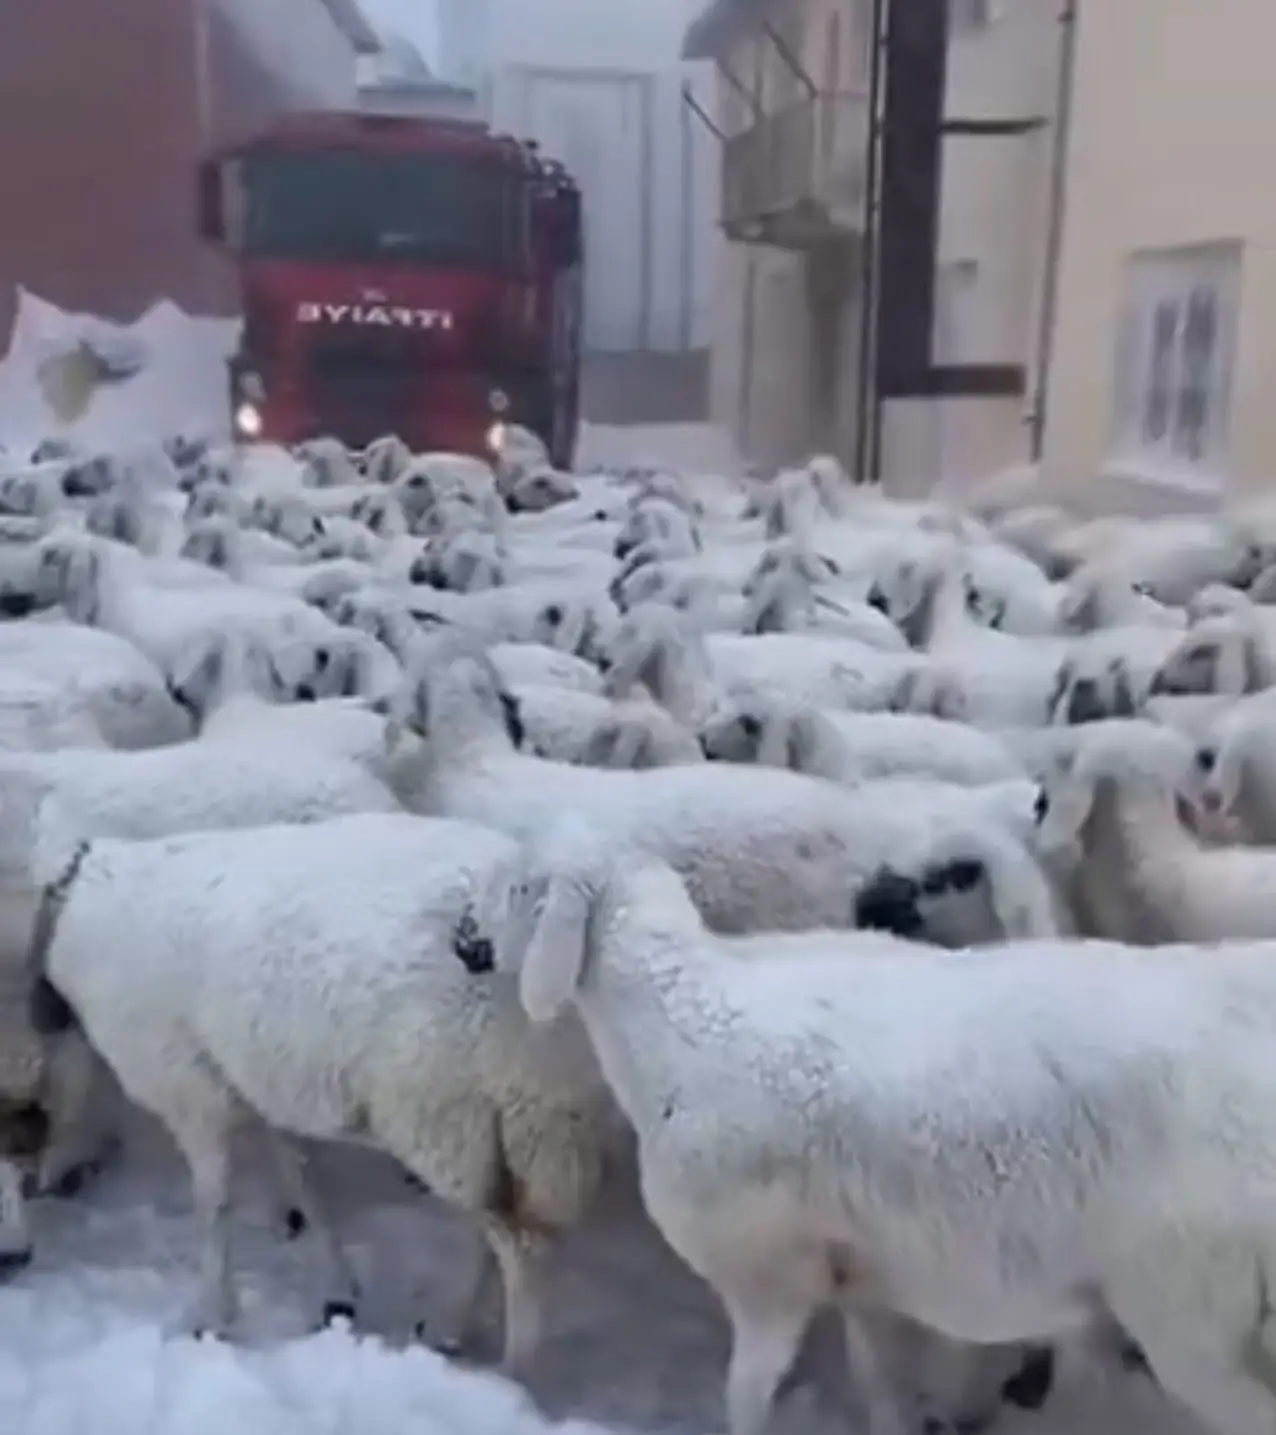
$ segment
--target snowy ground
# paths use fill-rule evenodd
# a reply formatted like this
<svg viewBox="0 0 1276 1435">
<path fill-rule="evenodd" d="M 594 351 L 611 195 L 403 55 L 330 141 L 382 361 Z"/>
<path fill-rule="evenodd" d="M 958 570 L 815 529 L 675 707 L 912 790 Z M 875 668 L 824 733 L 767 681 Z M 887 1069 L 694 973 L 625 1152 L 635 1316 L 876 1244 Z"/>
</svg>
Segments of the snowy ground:
<svg viewBox="0 0 1276 1435">
<path fill-rule="evenodd" d="M 403 1186 L 396 1172 L 357 1152 L 323 1151 L 316 1172 L 335 1196 L 342 1234 L 369 1292 L 365 1339 L 337 1330 L 314 1335 L 306 1240 L 285 1241 L 270 1188 L 254 1180 L 251 1149 L 239 1206 L 237 1263 L 245 1296 L 244 1332 L 239 1346 L 165 1338 L 162 1331 L 193 1290 L 196 1242 L 185 1175 L 163 1135 L 139 1118 L 123 1153 L 90 1192 L 75 1201 L 49 1201 L 37 1208 L 37 1260 L 0 1294 L 0 1430 L 13 1435 L 353 1435 L 536 1435 L 542 1421 L 520 1391 L 492 1377 L 459 1371 L 408 1341 L 414 1320 L 440 1315 L 461 1276 L 465 1230 Z M 567 1242 L 553 1278 L 551 1327 L 533 1394 L 546 1419 L 641 1430 L 697 1435 L 722 1430 L 721 1387 L 727 1335 L 710 1296 L 663 1245 L 620 1187 L 607 1199 L 595 1223 Z M 998 1435 L 1188 1435 L 1142 1382 L 1123 1378 L 1116 1393 L 1097 1383 L 1059 1391 L 1045 1416 L 1004 1420 Z M 774 1435 L 845 1435 L 855 1427 L 835 1330 L 817 1328 L 775 1417 Z"/>
</svg>

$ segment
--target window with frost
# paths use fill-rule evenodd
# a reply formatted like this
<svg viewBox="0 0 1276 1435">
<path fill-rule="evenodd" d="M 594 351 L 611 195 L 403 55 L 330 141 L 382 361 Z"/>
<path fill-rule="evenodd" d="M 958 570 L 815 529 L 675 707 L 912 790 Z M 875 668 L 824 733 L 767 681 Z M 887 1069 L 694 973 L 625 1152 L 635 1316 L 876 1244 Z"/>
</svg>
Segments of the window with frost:
<svg viewBox="0 0 1276 1435">
<path fill-rule="evenodd" d="M 1120 462 L 1157 471 L 1209 478 L 1220 476 L 1225 462 L 1241 261 L 1241 245 L 1223 244 L 1138 253 L 1126 263 L 1124 310 L 1118 337 L 1114 391 L 1114 457 Z"/>
</svg>

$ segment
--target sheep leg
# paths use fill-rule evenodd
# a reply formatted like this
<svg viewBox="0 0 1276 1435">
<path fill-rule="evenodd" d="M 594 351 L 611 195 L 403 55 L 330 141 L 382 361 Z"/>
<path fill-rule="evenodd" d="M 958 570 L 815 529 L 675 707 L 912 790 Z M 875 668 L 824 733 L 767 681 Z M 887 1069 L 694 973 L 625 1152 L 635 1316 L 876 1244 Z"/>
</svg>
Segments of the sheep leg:
<svg viewBox="0 0 1276 1435">
<path fill-rule="evenodd" d="M 897 1394 L 889 1378 L 876 1341 L 862 1313 L 849 1300 L 841 1303 L 841 1314 L 847 1362 L 854 1387 L 864 1403 L 868 1416 L 868 1435 L 905 1435 L 905 1426 Z"/>
<path fill-rule="evenodd" d="M 794 1361 L 812 1313 L 809 1302 L 777 1305 L 774 1294 L 768 1299 L 762 1290 L 749 1297 L 723 1295 L 732 1329 L 732 1348 L 726 1384 L 726 1400 L 730 1435 L 763 1435 L 778 1386 Z"/>
<path fill-rule="evenodd" d="M 541 1341 L 543 1329 L 542 1272 L 543 1260 L 548 1243 L 543 1236 L 511 1225 L 499 1217 L 489 1214 L 484 1218 L 483 1229 L 500 1273 L 504 1295 L 505 1335 L 502 1368 L 507 1375 L 516 1377 L 528 1372 Z"/>
<path fill-rule="evenodd" d="M 267 1146 L 281 1186 L 287 1199 L 320 1244 L 324 1269 L 323 1282 L 324 1299 L 322 1321 L 325 1326 L 340 1318 L 355 1321 L 361 1290 L 336 1233 L 326 1201 L 311 1174 L 309 1157 L 297 1142 L 272 1129 L 267 1130 Z"/>
<path fill-rule="evenodd" d="M 41 1157 L 34 1194 L 70 1198 L 78 1194 L 88 1180 L 98 1175 L 117 1143 L 117 1135 L 102 1109 L 108 1096 L 104 1088 L 114 1088 L 113 1076 L 79 1030 L 64 1034 L 52 1054 L 48 1071 L 48 1088 L 45 1099 L 52 1116 L 53 1138 Z"/>
<path fill-rule="evenodd" d="M 9 1278 L 31 1262 L 32 1241 L 23 1189 L 23 1177 L 20 1167 L 8 1158 L 0 1156 L 0 1281 Z"/>
<path fill-rule="evenodd" d="M 493 1278 L 500 1269 L 494 1258 L 493 1250 L 487 1239 L 480 1237 L 472 1241 L 472 1249 L 462 1286 L 444 1318 L 438 1336 L 431 1340 L 426 1323 L 417 1325 L 417 1338 L 427 1342 L 439 1353 L 454 1359 L 464 1355 L 469 1336 L 479 1327 L 481 1315 L 487 1304 Z"/>
<path fill-rule="evenodd" d="M 1157 1381 L 1218 1435 L 1276 1435 L 1276 1314 L 1268 1295 L 1268 1270 L 1276 1270 L 1251 1243 L 1220 1232 L 1194 1232 L 1183 1228 L 1142 1250 L 1140 1262 L 1110 1272 L 1103 1291 L 1112 1315 L 1143 1354 Z"/>
<path fill-rule="evenodd" d="M 223 1335 L 230 1333 L 239 1313 L 231 1266 L 232 1193 L 231 1188 L 231 1135 L 235 1110 L 234 1099 L 211 1074 L 195 1068 L 178 1076 L 170 1071 L 171 1095 L 179 1099 L 159 1111 L 186 1161 L 192 1182 L 195 1212 L 202 1239 L 198 1290 L 193 1304 L 171 1325 L 172 1334 Z"/>
</svg>

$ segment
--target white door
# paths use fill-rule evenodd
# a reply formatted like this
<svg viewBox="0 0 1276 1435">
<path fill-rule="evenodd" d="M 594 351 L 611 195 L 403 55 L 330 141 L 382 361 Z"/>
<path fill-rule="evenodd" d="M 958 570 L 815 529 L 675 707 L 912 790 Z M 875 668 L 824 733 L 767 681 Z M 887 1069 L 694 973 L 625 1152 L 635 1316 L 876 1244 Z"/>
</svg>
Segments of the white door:
<svg viewBox="0 0 1276 1435">
<path fill-rule="evenodd" d="M 652 177 L 650 90 L 646 77 L 539 71 L 533 67 L 519 68 L 510 77 L 518 102 L 516 116 L 497 113 L 500 124 L 538 141 L 547 156 L 563 161 L 579 185 L 583 196 L 585 240 L 585 346 L 592 351 L 627 352 L 645 347 L 646 312 L 650 302 L 650 221 Z"/>
</svg>

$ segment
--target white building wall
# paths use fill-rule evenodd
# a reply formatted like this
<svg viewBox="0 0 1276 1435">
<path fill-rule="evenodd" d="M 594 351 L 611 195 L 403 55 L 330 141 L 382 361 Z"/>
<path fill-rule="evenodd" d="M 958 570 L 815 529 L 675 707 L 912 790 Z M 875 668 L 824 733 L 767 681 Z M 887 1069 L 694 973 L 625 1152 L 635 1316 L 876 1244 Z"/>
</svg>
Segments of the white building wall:
<svg viewBox="0 0 1276 1435">
<path fill-rule="evenodd" d="M 714 139 L 682 102 L 682 84 L 689 79 L 707 111 L 712 107 L 712 85 L 706 66 L 682 64 L 677 55 L 694 4 L 687 0 L 485 0 L 438 0 L 439 71 L 446 78 L 476 86 L 495 126 L 538 139 L 548 155 L 563 160 L 581 185 L 586 211 L 587 269 L 586 343 L 594 352 L 682 351 L 707 347 L 712 327 L 718 153 Z"/>
<path fill-rule="evenodd" d="M 312 0 L 210 0 L 237 31 L 261 64 L 292 92 L 297 107 L 354 107 L 357 102 L 357 54 L 349 37 L 341 31 L 326 8 Z"/>
</svg>

